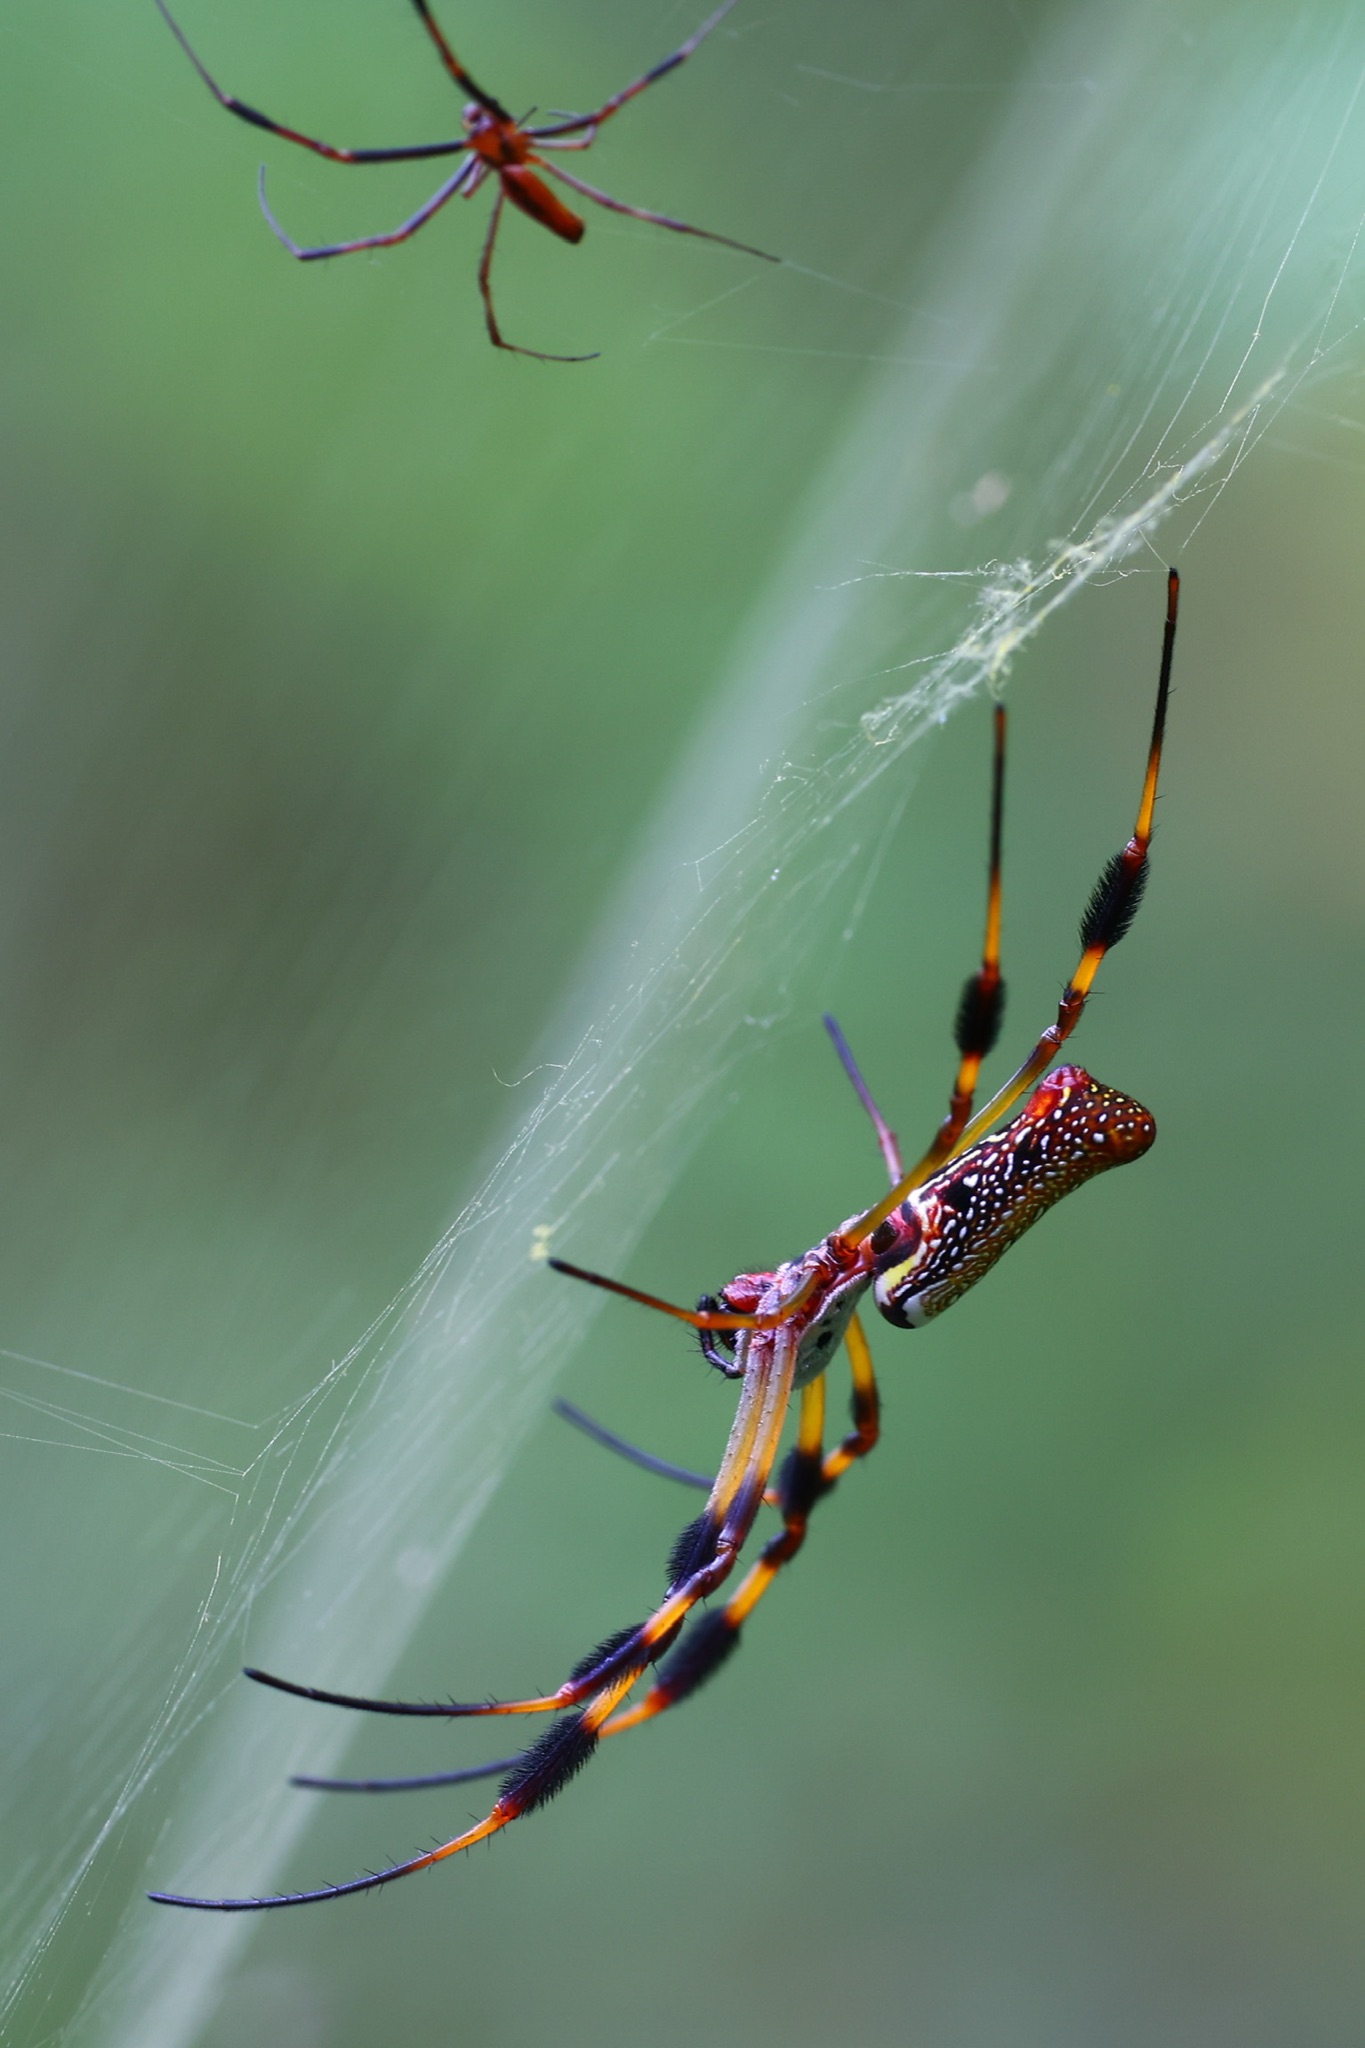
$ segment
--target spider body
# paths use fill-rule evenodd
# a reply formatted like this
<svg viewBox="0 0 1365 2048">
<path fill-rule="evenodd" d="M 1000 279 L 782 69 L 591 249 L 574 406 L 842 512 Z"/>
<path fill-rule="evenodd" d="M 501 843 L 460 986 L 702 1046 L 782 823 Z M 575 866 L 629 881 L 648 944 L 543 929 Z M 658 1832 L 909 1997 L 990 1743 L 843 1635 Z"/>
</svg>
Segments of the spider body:
<svg viewBox="0 0 1365 2048">
<path fill-rule="evenodd" d="M 457 168 L 413 214 L 392 231 L 327 245 L 300 245 L 284 230 L 266 202 L 264 168 L 258 193 L 266 220 L 284 247 L 299 261 L 310 262 L 406 243 L 457 195 L 469 200 L 491 178 L 497 185 L 477 277 L 490 341 L 499 349 L 548 361 L 592 361 L 592 355 L 558 355 L 506 341 L 497 319 L 490 285 L 493 255 L 505 203 L 572 245 L 582 240 L 586 223 L 548 185 L 542 171 L 601 208 L 679 233 L 718 243 L 771 262 L 779 259 L 734 239 L 613 198 L 554 163 L 543 152 L 583 151 L 592 146 L 604 121 L 686 60 L 737 3 L 723 2 L 681 47 L 587 115 L 563 115 L 534 128 L 517 119 L 473 78 L 448 43 L 426 0 L 411 2 L 451 81 L 470 96 L 461 113 L 461 135 L 448 141 L 383 148 L 341 148 L 287 127 L 219 86 L 162 0 L 156 3 L 185 55 L 220 105 L 240 120 L 339 164 L 366 165 L 458 156 Z"/>
<path fill-rule="evenodd" d="M 586 230 L 584 220 L 559 200 L 549 187 L 524 161 L 500 165 L 499 172 L 504 197 L 519 210 L 569 244 L 578 244 Z"/>
<path fill-rule="evenodd" d="M 672 1316 L 697 1331 L 705 1356 L 739 1387 L 725 1452 L 713 1479 L 654 1459 L 566 1407 L 560 1411 L 636 1464 L 706 1491 L 706 1504 L 670 1549 L 663 1598 L 642 1621 L 607 1636 L 549 1693 L 507 1700 L 412 1702 L 374 1699 L 309 1687 L 254 1669 L 246 1675 L 280 1692 L 344 1708 L 451 1720 L 556 1713 L 562 1717 L 517 1756 L 416 1779 L 295 1781 L 319 1789 L 378 1792 L 502 1775 L 503 1783 L 486 1817 L 436 1848 L 345 1883 L 260 1898 L 152 1893 L 157 1902 L 212 1911 L 249 1911 L 314 1902 L 378 1888 L 465 1851 L 551 1799 L 589 1760 L 603 1741 L 654 1719 L 697 1692 L 733 1654 L 752 1611 L 804 1544 L 812 1511 L 878 1442 L 880 1396 L 857 1306 L 869 1289 L 882 1316 L 898 1328 L 916 1328 L 940 1314 L 985 1275 L 1015 1240 L 1063 1197 L 1097 1174 L 1140 1157 L 1155 1140 L 1155 1121 L 1141 1105 L 1070 1064 L 1051 1065 L 1080 1020 L 1100 963 L 1130 926 L 1146 880 L 1176 624 L 1178 578 L 1171 570 L 1156 711 L 1133 837 L 1106 865 L 1080 923 L 1080 958 L 1047 1025 L 1022 1063 L 979 1111 L 973 1109 L 979 1070 L 999 1031 L 1005 994 L 999 966 L 1004 714 L 997 706 L 986 928 L 981 963 L 963 990 L 954 1027 L 959 1059 L 946 1113 L 928 1149 L 909 1169 L 836 1024 L 826 1019 L 836 1050 L 872 1122 L 891 1184 L 888 1193 L 798 1257 L 767 1271 L 743 1272 L 692 1311 L 555 1258 L 552 1268 Z M 848 1354 L 852 1387 L 852 1428 L 832 1449 L 824 1441 L 827 1369 L 841 1342 Z M 779 1511 L 780 1525 L 723 1603 L 701 1616 L 695 1610 L 725 1585 L 765 1503 Z M 797 1404 L 795 1440 L 779 1466 L 783 1431 L 794 1396 Z M 629 1697 L 652 1666 L 655 1674 L 640 1697 Z"/>
<path fill-rule="evenodd" d="M 1020 1115 L 998 1135 L 982 1140 L 916 1190 L 874 1232 L 868 1246 L 875 1256 L 874 1300 L 882 1315 L 897 1328 L 915 1329 L 943 1311 L 983 1277 L 1016 1239 L 1065 1195 L 1096 1174 L 1139 1157 L 1156 1139 L 1155 1118 L 1131 1097 L 1096 1083 L 1078 1066 L 1054 1069 L 1037 1089 Z"/>
<path fill-rule="evenodd" d="M 804 1303 L 789 1325 L 795 1344 L 792 1387 L 799 1390 L 823 1372 L 837 1352 L 859 1301 L 872 1283 L 874 1271 L 868 1246 L 852 1244 L 840 1228 L 797 1260 L 790 1261 L 771 1272 L 746 1273 L 729 1282 L 715 1299 L 721 1311 L 745 1315 L 780 1315 L 786 1304 L 801 1295 Z M 743 1378 L 751 1349 L 771 1333 L 736 1332 L 733 1354 L 721 1367 L 729 1378 Z M 703 1341 L 703 1354 L 715 1363 L 711 1344 Z"/>
<path fill-rule="evenodd" d="M 1067 1064 L 1046 1075 L 1020 1114 L 1004 1130 L 974 1145 L 918 1187 L 868 1236 L 855 1236 L 861 1218 L 850 1218 L 809 1253 L 770 1272 L 743 1273 L 698 1304 L 703 1312 L 772 1317 L 799 1295 L 804 1299 L 789 1323 L 796 1342 L 792 1389 L 800 1390 L 825 1370 L 837 1352 L 860 1300 L 870 1287 L 879 1313 L 897 1329 L 917 1329 L 958 1300 L 1054 1203 L 1098 1173 L 1140 1157 L 1156 1139 L 1155 1119 L 1131 1097 L 1095 1082 L 1083 1068 Z M 701 1329 L 702 1353 L 729 1378 L 743 1378 L 756 1334 Z"/>
<path fill-rule="evenodd" d="M 463 109 L 462 122 L 475 161 L 463 187 L 463 196 L 470 199 L 490 174 L 499 178 L 504 197 L 522 213 L 570 244 L 578 244 L 585 231 L 585 222 L 556 196 L 542 177 L 529 167 L 534 160 L 529 140 L 512 118 L 471 100 Z"/>
</svg>

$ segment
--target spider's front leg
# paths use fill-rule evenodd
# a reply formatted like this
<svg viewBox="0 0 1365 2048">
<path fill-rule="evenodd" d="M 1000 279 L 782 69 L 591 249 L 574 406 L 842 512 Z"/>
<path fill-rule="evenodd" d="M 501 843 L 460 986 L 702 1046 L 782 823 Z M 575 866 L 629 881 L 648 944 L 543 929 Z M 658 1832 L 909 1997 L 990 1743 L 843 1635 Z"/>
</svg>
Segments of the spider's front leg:
<svg viewBox="0 0 1365 2048">
<path fill-rule="evenodd" d="M 727 1450 L 706 1509 L 675 1546 L 667 1596 L 643 1624 L 618 1633 L 594 1650 L 556 1693 L 539 1699 L 445 1708 L 422 1706 L 415 1712 L 459 1715 L 536 1712 L 586 1701 L 553 1725 L 515 1761 L 489 1813 L 473 1826 L 427 1852 L 345 1883 L 265 1897 L 207 1897 L 157 1892 L 148 1895 L 154 1902 L 206 1911 L 231 1912 L 267 1910 L 374 1890 L 444 1861 L 485 1840 L 552 1799 L 589 1761 L 607 1722 L 652 1662 L 674 1639 L 691 1609 L 727 1578 L 760 1505 L 779 1444 L 796 1370 L 799 1341 L 793 1328 L 752 1333 L 742 1394 Z M 381 1711 L 414 1712 L 402 1703 L 365 1702 L 287 1684 L 252 1672 L 277 1688 L 340 1704 L 376 1706 Z"/>
<path fill-rule="evenodd" d="M 831 1453 L 822 1453 L 827 1379 L 823 1373 L 803 1388 L 797 1441 L 783 1466 L 776 1490 L 784 1521 L 726 1605 L 695 1622 L 662 1666 L 647 1696 L 634 1706 L 614 1715 L 602 1729 L 603 1736 L 616 1735 L 655 1717 L 695 1694 L 721 1667 L 739 1646 L 743 1624 L 782 1570 L 803 1548 L 813 1507 L 832 1490 L 853 1463 L 868 1455 L 878 1442 L 880 1402 L 870 1349 L 856 1311 L 850 1318 L 845 1335 L 853 1379 L 853 1429 Z"/>
<path fill-rule="evenodd" d="M 660 1670 L 657 1683 L 638 1707 L 614 1714 L 600 1730 L 601 1738 L 626 1731 L 688 1698 L 716 1672 L 738 1645 L 740 1627 L 781 1567 L 793 1559 L 804 1542 L 810 1512 L 856 1461 L 866 1456 L 879 1442 L 879 1394 L 867 1338 L 855 1313 L 845 1334 L 852 1372 L 852 1429 L 838 1446 L 820 1458 L 825 1380 L 822 1376 L 804 1390 L 797 1444 L 785 1461 L 778 1482 L 764 1489 L 764 1502 L 782 1508 L 785 1528 L 768 1546 L 727 1607 L 697 1622 Z M 512 1757 L 472 1767 L 406 1778 L 353 1780 L 296 1776 L 290 1782 L 304 1789 L 352 1792 L 383 1792 L 440 1787 L 506 1773 L 521 1761 Z M 702 1475 L 639 1451 L 564 1400 L 554 1402 L 556 1412 L 602 1444 L 656 1474 L 708 1491 L 713 1483 Z M 695 1523 L 683 1532 L 674 1550 L 695 1539 Z"/>
<path fill-rule="evenodd" d="M 339 147 L 291 128 L 223 89 L 205 66 L 164 0 L 156 0 L 156 5 L 178 44 L 206 87 L 223 108 L 248 125 L 295 144 L 330 161 L 344 164 L 365 165 L 414 161 L 462 153 L 469 146 L 463 136 L 433 143 L 374 148 Z M 502 110 L 466 77 L 465 85 L 481 103 L 501 115 Z"/>
</svg>

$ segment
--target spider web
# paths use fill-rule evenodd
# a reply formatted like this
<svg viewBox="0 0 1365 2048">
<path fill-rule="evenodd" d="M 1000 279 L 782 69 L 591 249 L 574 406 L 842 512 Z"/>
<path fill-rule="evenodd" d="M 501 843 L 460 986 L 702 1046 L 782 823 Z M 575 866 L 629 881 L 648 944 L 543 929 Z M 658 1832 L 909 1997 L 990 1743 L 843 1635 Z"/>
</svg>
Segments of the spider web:
<svg viewBox="0 0 1365 2048">
<path fill-rule="evenodd" d="M 811 490 L 797 545 L 754 609 L 722 689 L 542 1045 L 542 1093 L 419 1273 L 301 1402 L 262 1425 L 141 1400 L 130 1391 L 6 1354 L 0 1388 L 7 1431 L 73 1456 L 85 1450 L 164 1463 L 221 1515 L 218 1565 L 154 1719 L 110 1716 L 101 1756 L 80 1766 L 46 1866 L 14 1871 L 0 1909 L 14 1968 L 0 2011 L 16 2026 L 67 1968 L 71 1925 L 93 1898 L 111 1918 L 110 1938 L 66 2039 L 167 2048 L 195 2039 L 247 1923 L 149 1912 L 139 1894 L 149 1877 L 186 1889 L 269 1888 L 308 1816 L 275 1790 L 293 1768 L 334 1769 L 351 1731 L 345 1720 L 265 1718 L 235 1672 L 246 1619 L 255 1660 L 322 1684 L 377 1690 L 599 1304 L 587 1289 L 528 1287 L 528 1264 L 583 1221 L 595 1264 L 618 1267 L 812 949 L 861 917 L 909 752 L 960 703 L 995 687 L 1054 611 L 1088 584 L 1182 559 L 1261 440 L 1360 361 L 1365 155 L 1365 29 L 1331 6 L 1268 14 L 1270 54 L 1240 8 L 1204 21 L 1177 71 L 1148 11 L 1096 22 L 1083 10 L 1043 47 L 915 287 L 916 312 L 872 380 L 842 448 Z M 1081 75 L 1091 88 L 1061 108 L 1029 85 Z M 1071 431 L 1059 443 L 1042 392 L 1063 393 Z M 701 310 L 658 339 L 701 345 Z M 990 514 L 993 556 L 979 560 L 973 531 Z M 829 94 L 900 88 L 836 78 Z M 1081 250 L 1088 290 L 1067 296 Z"/>
</svg>

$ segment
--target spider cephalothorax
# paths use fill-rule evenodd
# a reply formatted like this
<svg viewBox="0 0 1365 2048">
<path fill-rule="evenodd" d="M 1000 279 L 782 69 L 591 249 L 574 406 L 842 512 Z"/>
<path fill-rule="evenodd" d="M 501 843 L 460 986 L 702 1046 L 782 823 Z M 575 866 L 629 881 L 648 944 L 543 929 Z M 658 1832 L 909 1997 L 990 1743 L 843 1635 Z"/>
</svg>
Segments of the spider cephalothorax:
<svg viewBox="0 0 1365 2048">
<path fill-rule="evenodd" d="M 1142 1155 L 1155 1139 L 1155 1121 L 1137 1102 L 1054 1059 L 1078 1024 L 1100 963 L 1130 924 L 1145 882 L 1174 643 L 1179 580 L 1171 570 L 1156 712 L 1133 836 L 1104 869 L 1081 923 L 1081 956 L 1049 1024 L 1019 1067 L 979 1112 L 972 1113 L 978 1074 L 1001 1022 L 1000 891 L 1004 716 L 997 707 L 986 932 L 980 966 L 965 988 L 955 1022 L 958 1062 L 947 1113 L 926 1153 L 909 1169 L 836 1024 L 826 1020 L 839 1055 L 872 1121 L 892 1185 L 888 1193 L 795 1259 L 768 1271 L 742 1273 L 692 1311 L 557 1259 L 555 1269 L 671 1315 L 696 1329 L 709 1362 L 740 1385 L 729 1441 L 714 1479 L 663 1463 L 564 1406 L 570 1419 L 635 1462 L 707 1492 L 705 1507 L 671 1548 L 664 1596 L 643 1621 L 605 1637 L 553 1692 L 507 1701 L 426 1704 L 377 1700 L 308 1688 L 254 1669 L 248 1675 L 283 1692 L 344 1707 L 446 1719 L 562 1713 L 563 1717 L 518 1756 L 413 1780 L 296 1780 L 329 1789 L 392 1790 L 505 1773 L 498 1796 L 484 1820 L 431 1850 L 346 1883 L 261 1898 L 152 1894 L 161 1902 L 218 1911 L 281 1907 L 375 1889 L 467 1849 L 548 1800 L 582 1768 L 602 1741 L 662 1714 L 697 1690 L 734 1652 L 749 1614 L 804 1543 L 811 1511 L 879 1440 L 878 1387 L 856 1303 L 870 1287 L 881 1314 L 898 1327 L 914 1327 L 939 1314 L 984 1275 L 1014 1240 L 1063 1196 L 1099 1172 Z M 851 1365 L 853 1427 L 832 1450 L 824 1444 L 826 1369 L 842 1339 Z M 725 1583 L 764 1503 L 776 1508 L 782 1522 L 727 1600 L 698 1618 L 696 1608 Z M 783 1428 L 794 1393 L 800 1393 L 795 1441 L 778 1467 Z M 627 1705 L 631 1692 L 658 1665 L 642 1697 Z"/>
</svg>

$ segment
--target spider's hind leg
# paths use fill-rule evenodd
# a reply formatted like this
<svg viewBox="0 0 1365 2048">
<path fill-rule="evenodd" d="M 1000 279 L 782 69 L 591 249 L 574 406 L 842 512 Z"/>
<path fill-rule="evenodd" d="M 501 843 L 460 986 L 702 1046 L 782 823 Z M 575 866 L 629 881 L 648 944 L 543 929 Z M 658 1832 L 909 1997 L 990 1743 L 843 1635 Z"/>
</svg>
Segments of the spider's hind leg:
<svg viewBox="0 0 1365 2048">
<path fill-rule="evenodd" d="M 206 67 L 164 0 L 155 2 L 170 31 L 205 86 L 224 109 L 250 126 L 302 147 L 332 162 L 359 165 L 410 161 L 465 153 L 469 143 L 463 135 L 436 143 L 374 148 L 352 148 L 336 146 L 291 128 L 223 89 Z M 476 97 L 487 102 L 469 80 L 468 87 Z"/>
</svg>

